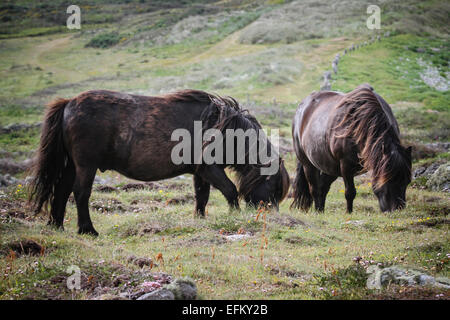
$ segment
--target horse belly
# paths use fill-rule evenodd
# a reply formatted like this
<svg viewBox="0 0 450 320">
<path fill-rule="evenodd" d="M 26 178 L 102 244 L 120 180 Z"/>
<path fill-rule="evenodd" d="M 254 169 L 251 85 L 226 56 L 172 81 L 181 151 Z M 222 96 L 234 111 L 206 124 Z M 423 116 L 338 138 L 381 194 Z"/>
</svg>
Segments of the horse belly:
<svg viewBox="0 0 450 320">
<path fill-rule="evenodd" d="M 308 129 L 301 138 L 303 152 L 312 165 L 322 172 L 332 176 L 339 176 L 340 174 L 339 163 L 333 156 L 330 151 L 329 142 L 327 138 L 327 129 L 328 118 L 326 114 L 323 115 L 310 123 Z"/>
<path fill-rule="evenodd" d="M 148 181 L 153 181 L 165 179 L 177 176 L 186 173 L 190 173 L 190 166 L 182 164 L 180 165 L 175 165 L 171 160 L 170 155 L 164 154 L 155 154 L 155 155 L 144 157 L 146 158 L 136 158 L 132 160 L 127 167 L 120 172 L 128 177 L 139 180 Z"/>
</svg>

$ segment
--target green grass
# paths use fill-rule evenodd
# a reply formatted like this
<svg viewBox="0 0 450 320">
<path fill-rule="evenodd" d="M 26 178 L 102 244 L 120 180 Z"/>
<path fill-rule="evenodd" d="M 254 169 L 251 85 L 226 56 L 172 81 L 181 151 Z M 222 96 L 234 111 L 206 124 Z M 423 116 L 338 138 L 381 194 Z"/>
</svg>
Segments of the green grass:
<svg viewBox="0 0 450 320">
<path fill-rule="evenodd" d="M 405 211 L 386 214 L 379 213 L 377 203 L 366 184 L 358 183 L 358 190 L 361 195 L 356 198 L 354 215 L 348 216 L 344 211 L 343 183 L 339 181 L 332 187 L 324 214 L 304 213 L 289 210 L 287 201 L 281 206 L 280 215 L 272 212 L 266 212 L 265 224 L 262 214 L 257 218 L 257 211 L 243 209 L 239 212 L 228 213 L 228 208 L 219 192 L 213 190 L 206 220 L 193 217 L 193 204 L 163 206 L 155 211 L 146 200 L 136 203 L 142 210 L 137 213 L 130 210 L 120 213 L 102 214 L 92 210 L 91 214 L 95 226 L 100 233 L 99 238 L 76 235 L 76 208 L 69 202 L 65 231 L 57 231 L 46 226 L 44 221 L 38 219 L 26 224 L 12 220 L 2 220 L 2 247 L 17 239 L 32 239 L 46 247 L 45 255 L 36 257 L 20 257 L 10 263 L 6 258 L 0 260 L 0 269 L 12 268 L 7 281 L 1 283 L 0 297 L 6 299 L 10 297 L 21 298 L 32 296 L 40 297 L 39 290 L 30 283 L 48 280 L 58 275 L 64 276 L 64 269 L 74 263 L 87 273 L 101 260 L 129 268 L 128 256 L 132 255 L 155 258 L 161 252 L 165 264 L 161 264 L 152 271 L 163 271 L 176 276 L 189 276 L 196 280 L 201 296 L 206 299 L 222 298 L 229 299 L 255 299 L 342 298 L 349 299 L 366 298 L 371 292 L 365 289 L 365 275 L 354 267 L 353 257 L 359 256 L 378 262 L 419 266 L 436 276 L 449 276 L 449 266 L 445 256 L 450 248 L 447 242 L 442 240 L 442 234 L 448 231 L 448 224 L 422 225 L 420 221 L 431 221 L 445 218 L 444 208 L 449 206 L 448 200 L 440 198 L 439 207 L 426 201 L 432 197 L 443 197 L 439 194 L 411 189 L 408 194 L 408 207 Z M 139 195 L 137 199 L 159 200 L 153 191 L 128 191 L 127 196 Z M 225 239 L 225 234 L 250 233 L 249 238 L 233 242 Z M 279 216 L 288 216 L 303 223 L 288 225 L 280 224 Z M 107 194 L 94 192 L 93 199 L 106 201 L 111 197 Z M 361 220 L 366 223 L 360 226 L 345 223 L 350 220 Z M 173 196 L 181 196 L 191 191 L 172 190 Z M 8 198 L 23 201 L 21 196 L 12 191 Z M 77 297 L 88 297 L 90 293 L 87 289 L 77 293 Z M 103 270 L 105 277 L 112 277 L 113 271 Z M 158 228 L 158 232 L 141 232 L 152 227 Z M 43 267 L 36 272 L 32 267 L 35 263 Z M 319 287 L 327 287 L 325 292 Z"/>
<path fill-rule="evenodd" d="M 395 103 L 399 101 L 412 101 L 424 103 L 428 108 L 440 111 L 449 112 L 450 108 L 448 104 L 450 92 L 439 92 L 420 81 L 419 72 L 422 70 L 416 61 L 420 57 L 431 61 L 444 71 L 449 67 L 443 62 L 448 54 L 448 43 L 443 40 L 432 40 L 411 35 L 399 35 L 385 38 L 381 41 L 362 48 L 343 57 L 339 64 L 339 72 L 332 84 L 334 89 L 346 92 L 351 90 L 361 83 L 370 79 L 370 84 L 390 103 Z M 425 47 L 430 48 L 435 46 L 442 49 L 439 53 L 431 54 L 430 49 L 424 54 L 416 52 L 417 47 Z M 373 56 L 377 59 L 367 59 L 367 56 Z"/>
</svg>

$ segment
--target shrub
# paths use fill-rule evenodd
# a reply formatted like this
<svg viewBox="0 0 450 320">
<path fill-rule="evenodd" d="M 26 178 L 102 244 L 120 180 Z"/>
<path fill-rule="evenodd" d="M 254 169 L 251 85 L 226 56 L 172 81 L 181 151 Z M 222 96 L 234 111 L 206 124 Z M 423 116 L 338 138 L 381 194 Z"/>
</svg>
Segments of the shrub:
<svg viewBox="0 0 450 320">
<path fill-rule="evenodd" d="M 86 47 L 101 48 L 106 48 L 111 47 L 115 45 L 120 41 L 120 37 L 118 33 L 112 32 L 110 33 L 104 33 L 97 35 L 89 41 L 86 45 Z"/>
</svg>

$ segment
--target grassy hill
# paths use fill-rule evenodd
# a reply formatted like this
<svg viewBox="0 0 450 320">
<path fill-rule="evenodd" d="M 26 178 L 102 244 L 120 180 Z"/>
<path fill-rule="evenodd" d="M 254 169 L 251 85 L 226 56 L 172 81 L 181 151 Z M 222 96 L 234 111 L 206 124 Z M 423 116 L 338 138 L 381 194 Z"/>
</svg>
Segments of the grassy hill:
<svg viewBox="0 0 450 320">
<path fill-rule="evenodd" d="M 449 68 L 449 4 L 445 1 L 309 1 L 194 0 L 164 1 L 79 1 L 82 17 L 81 30 L 65 29 L 67 1 L 2 1 L 0 11 L 0 175 L 11 174 L 18 180 L 0 191 L 0 298 L 95 298 L 104 293 L 118 294 L 135 288 L 154 272 L 166 272 L 174 276 L 188 276 L 195 279 L 201 299 L 253 299 L 402 298 L 406 297 L 433 298 L 442 293 L 447 300 L 450 292 L 431 289 L 406 289 L 393 286 L 381 292 L 368 290 L 365 285 L 367 264 L 399 264 L 420 268 L 433 275 L 449 277 L 449 193 L 428 190 L 423 176 L 414 181 L 407 194 L 408 205 L 405 211 L 381 214 L 367 176 L 358 177 L 354 215 L 345 214 L 344 184 L 340 179 L 332 186 L 323 215 L 289 210 L 291 198 L 282 203 L 279 213 L 248 210 L 230 213 L 222 195 L 216 190 L 212 191 L 206 220 L 194 219 L 192 181 L 188 176 L 143 186 L 114 172 L 100 173 L 91 198 L 91 216 L 100 236 L 96 238 L 76 235 L 76 209 L 72 200 L 68 205 L 64 232 L 47 228 L 45 216 L 32 216 L 27 208 L 24 183 L 26 162 L 37 148 L 44 105 L 56 97 L 71 97 L 90 89 L 108 89 L 147 95 L 157 95 L 185 88 L 195 88 L 235 97 L 258 118 L 264 127 L 278 128 L 288 150 L 291 140 L 290 125 L 298 103 L 313 91 L 320 90 L 323 72 L 331 69 L 332 59 L 339 53 L 341 57 L 337 74 L 332 74 L 331 89 L 346 92 L 367 81 L 391 104 L 399 123 L 404 143 L 414 145 L 414 168 L 449 162 L 448 148 L 450 123 Z M 78 264 L 83 274 L 83 289 L 72 293 L 66 287 L 66 268 Z M 380 5 L 383 29 L 373 31 L 366 28 L 368 3 Z M 18 240 L 32 239 L 45 248 L 34 254 L 21 254 L 12 249 Z M 133 256 L 153 259 L 155 266 L 141 269 L 129 259 Z M 294 175 L 295 155 L 288 151 L 284 156 L 289 173 Z M 242 240 L 230 241 L 235 234 L 244 235 Z M 342 55 L 353 45 L 360 48 Z M 99 292 L 99 287 L 108 287 L 107 292 Z"/>
</svg>

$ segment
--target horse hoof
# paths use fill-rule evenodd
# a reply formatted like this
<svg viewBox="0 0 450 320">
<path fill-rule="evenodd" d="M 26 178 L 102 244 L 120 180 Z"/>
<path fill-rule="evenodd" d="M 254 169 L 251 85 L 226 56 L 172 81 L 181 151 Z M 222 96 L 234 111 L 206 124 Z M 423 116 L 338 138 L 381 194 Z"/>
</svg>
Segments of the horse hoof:
<svg viewBox="0 0 450 320">
<path fill-rule="evenodd" d="M 80 234 L 84 234 L 91 235 L 97 237 L 99 235 L 97 231 L 93 228 L 92 227 L 90 228 L 80 228 L 78 232 Z"/>
<path fill-rule="evenodd" d="M 62 224 L 59 224 L 51 220 L 49 220 L 47 224 L 49 226 L 58 230 L 64 231 L 64 228 Z"/>
</svg>

